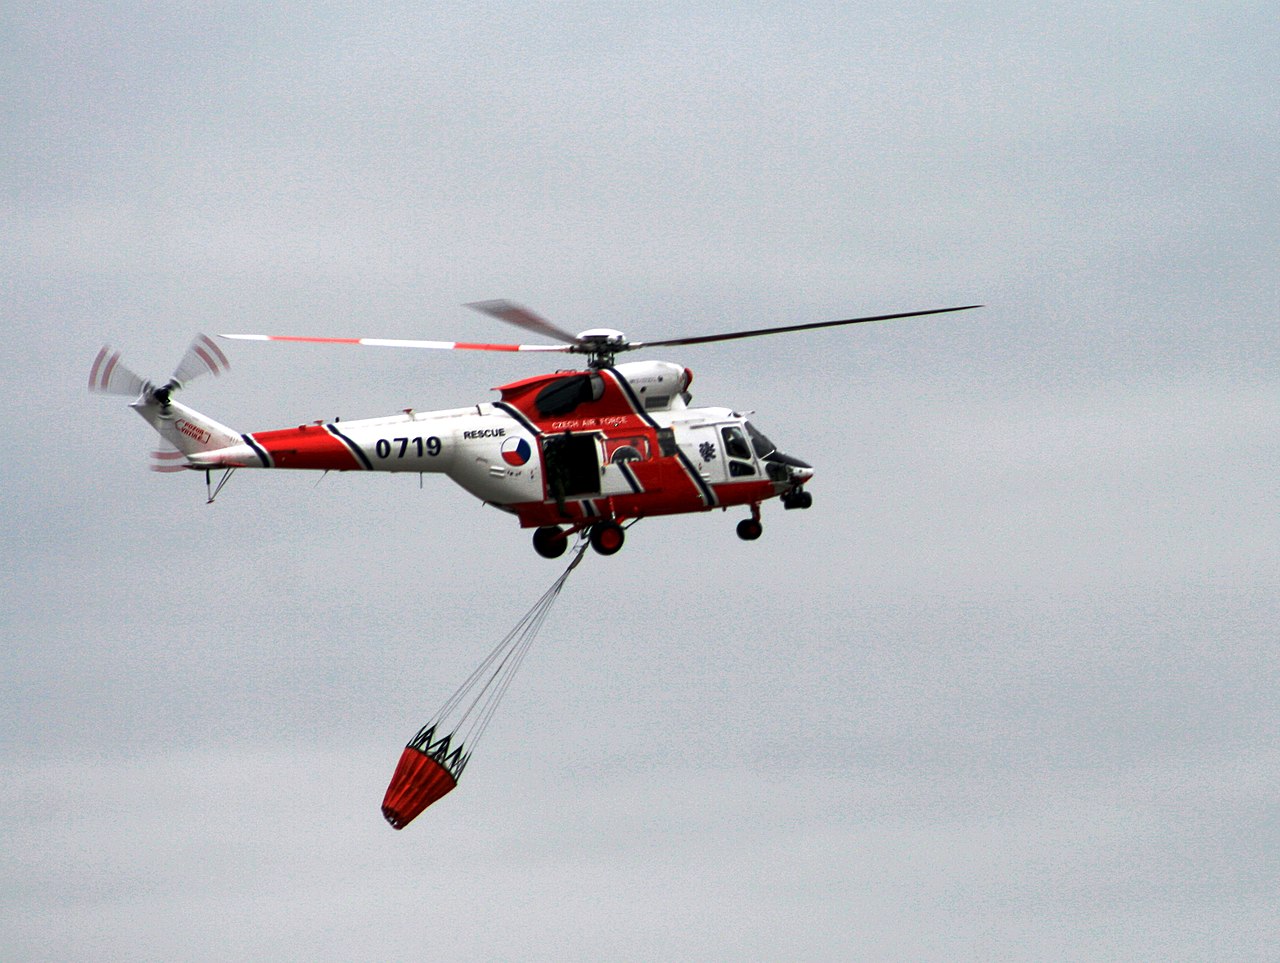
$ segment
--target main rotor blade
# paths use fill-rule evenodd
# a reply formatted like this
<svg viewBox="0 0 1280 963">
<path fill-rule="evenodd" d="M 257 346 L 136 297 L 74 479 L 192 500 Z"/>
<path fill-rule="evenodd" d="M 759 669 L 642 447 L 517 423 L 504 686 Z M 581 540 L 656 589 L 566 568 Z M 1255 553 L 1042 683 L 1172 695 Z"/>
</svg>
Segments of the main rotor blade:
<svg viewBox="0 0 1280 963">
<path fill-rule="evenodd" d="M 526 308 L 503 299 L 467 303 L 466 306 L 513 325 L 568 344 L 578 344 L 578 338 Z"/>
<path fill-rule="evenodd" d="M 816 329 L 838 326 L 962 311 L 982 307 L 982 304 L 957 307 L 863 317 L 823 322 L 800 324 L 787 326 L 731 332 L 720 334 L 651 341 L 630 344 L 631 348 L 690 345 L 740 339 L 782 333 Z"/>
<path fill-rule="evenodd" d="M 512 352 L 521 351 L 544 352 L 567 352 L 571 350 L 571 345 L 492 344 L 404 339 L 350 338 L 315 337 L 249 334 L 219 334 L 221 338 L 256 341 L 275 341 L 330 344 L 336 344 L 445 350 L 474 350 Z"/>
</svg>

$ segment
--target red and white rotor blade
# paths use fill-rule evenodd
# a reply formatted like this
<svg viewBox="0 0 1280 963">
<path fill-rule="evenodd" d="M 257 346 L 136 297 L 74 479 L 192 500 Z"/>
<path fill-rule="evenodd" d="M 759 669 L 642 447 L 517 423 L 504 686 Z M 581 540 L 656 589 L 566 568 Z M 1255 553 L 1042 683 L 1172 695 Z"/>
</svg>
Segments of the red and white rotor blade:
<svg viewBox="0 0 1280 963">
<path fill-rule="evenodd" d="M 93 392 L 135 397 L 141 394 L 147 388 L 149 383 L 127 367 L 120 360 L 122 354 L 105 344 L 98 354 L 92 367 L 89 380 L 89 390 Z"/>
<path fill-rule="evenodd" d="M 511 352 L 523 351 L 532 352 L 569 352 L 573 345 L 495 344 L 407 339 L 347 338 L 246 334 L 220 334 L 223 338 L 254 341 L 276 341 L 306 343 L 357 345 L 381 347 L 411 348 L 441 350 L 469 350 Z"/>
</svg>

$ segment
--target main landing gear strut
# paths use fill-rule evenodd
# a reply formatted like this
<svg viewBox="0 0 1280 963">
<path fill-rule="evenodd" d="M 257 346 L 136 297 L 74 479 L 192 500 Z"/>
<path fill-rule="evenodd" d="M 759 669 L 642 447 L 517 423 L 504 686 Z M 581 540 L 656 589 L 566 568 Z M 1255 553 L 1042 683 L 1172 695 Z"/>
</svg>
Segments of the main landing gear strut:
<svg viewBox="0 0 1280 963">
<path fill-rule="evenodd" d="M 580 528 L 565 529 L 558 526 L 544 526 L 536 529 L 533 536 L 533 545 L 538 554 L 546 558 L 554 559 L 564 554 L 568 547 L 569 537 L 582 529 Z M 625 531 L 621 525 L 611 519 L 589 526 L 589 540 L 592 547 L 597 553 L 607 556 L 617 553 L 623 546 L 625 539 Z"/>
</svg>

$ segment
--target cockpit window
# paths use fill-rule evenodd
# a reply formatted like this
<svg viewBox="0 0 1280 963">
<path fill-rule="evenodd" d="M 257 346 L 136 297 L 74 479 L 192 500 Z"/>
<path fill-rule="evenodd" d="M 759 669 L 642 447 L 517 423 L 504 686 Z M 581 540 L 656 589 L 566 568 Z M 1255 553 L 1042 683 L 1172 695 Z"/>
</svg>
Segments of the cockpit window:
<svg viewBox="0 0 1280 963">
<path fill-rule="evenodd" d="M 722 429 L 722 435 L 726 454 L 730 457 L 735 458 L 750 459 L 751 455 L 746 438 L 737 426 L 727 426 Z"/>
<path fill-rule="evenodd" d="M 730 477 L 744 477 L 753 476 L 757 474 L 747 437 L 737 425 L 722 426 L 721 433 L 725 453 L 728 457 L 728 466 Z"/>
<path fill-rule="evenodd" d="M 750 438 L 756 454 L 759 458 L 764 459 L 770 455 L 777 451 L 777 447 L 761 432 L 749 422 L 745 422 L 745 426 Z"/>
</svg>

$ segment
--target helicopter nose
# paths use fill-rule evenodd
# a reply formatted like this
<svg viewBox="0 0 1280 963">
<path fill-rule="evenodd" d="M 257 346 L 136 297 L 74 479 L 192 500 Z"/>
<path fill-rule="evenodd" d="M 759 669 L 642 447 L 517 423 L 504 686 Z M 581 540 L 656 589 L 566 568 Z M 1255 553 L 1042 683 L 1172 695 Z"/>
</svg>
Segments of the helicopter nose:
<svg viewBox="0 0 1280 963">
<path fill-rule="evenodd" d="M 793 477 L 803 475 L 805 480 L 812 476 L 814 470 L 810 464 L 798 458 L 783 453 L 779 451 L 774 451 L 767 457 L 767 461 L 784 465 L 788 467 Z"/>
<path fill-rule="evenodd" d="M 814 471 L 810 464 L 800 459 L 775 450 L 765 458 L 769 476 L 776 481 L 787 482 L 794 486 L 800 486 L 806 483 L 813 477 Z"/>
</svg>

